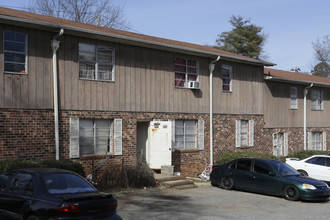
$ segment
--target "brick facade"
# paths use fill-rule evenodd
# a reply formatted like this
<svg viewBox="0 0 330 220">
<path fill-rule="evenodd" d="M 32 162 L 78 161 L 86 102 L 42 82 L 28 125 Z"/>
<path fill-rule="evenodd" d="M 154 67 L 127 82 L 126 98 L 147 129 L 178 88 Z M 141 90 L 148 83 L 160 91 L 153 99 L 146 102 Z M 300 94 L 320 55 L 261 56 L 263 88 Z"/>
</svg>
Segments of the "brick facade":
<svg viewBox="0 0 330 220">
<path fill-rule="evenodd" d="M 43 110 L 12 110 L 2 109 L 0 112 L 0 138 L 1 136 L 0 145 L 0 159 L 26 159 L 33 158 L 37 159 L 41 158 L 46 159 L 55 159 L 54 130 L 54 118 L 53 111 Z"/>
<path fill-rule="evenodd" d="M 112 164 L 118 167 L 136 165 L 137 159 L 137 123 L 140 121 L 151 121 L 154 119 L 167 120 L 172 119 L 196 120 L 203 119 L 205 123 L 204 132 L 204 150 L 177 150 L 172 153 L 172 163 L 175 167 L 175 171 L 187 176 L 195 176 L 202 172 L 209 161 L 210 156 L 209 129 L 209 114 L 187 114 L 165 113 L 141 113 L 85 111 L 60 111 L 60 159 L 69 159 L 70 151 L 70 118 L 93 119 L 112 119 L 119 118 L 123 119 L 123 154 L 119 156 L 110 155 L 108 164 Z M 1 140 L 0 145 L 1 150 L 0 155 L 0 159 L 19 159 L 23 158 L 46 159 L 55 159 L 54 122 L 53 111 L 49 110 L 0 110 L 0 117 L 1 122 L 0 129 Z M 273 150 L 272 141 L 272 134 L 279 132 L 288 132 L 288 138 L 289 154 L 303 150 L 303 128 L 298 128 L 268 129 L 264 128 L 264 124 L 263 115 L 230 115 L 220 114 L 214 116 L 214 151 L 214 163 L 223 153 L 237 151 L 251 151 L 272 154 Z M 254 120 L 254 147 L 235 148 L 235 120 Z M 87 174 L 92 172 L 92 169 L 104 161 L 106 155 L 100 156 L 83 156 L 76 160 L 83 164 Z M 309 129 L 309 131 L 327 131 L 327 146 L 329 146 L 329 139 L 330 129 Z"/>
</svg>

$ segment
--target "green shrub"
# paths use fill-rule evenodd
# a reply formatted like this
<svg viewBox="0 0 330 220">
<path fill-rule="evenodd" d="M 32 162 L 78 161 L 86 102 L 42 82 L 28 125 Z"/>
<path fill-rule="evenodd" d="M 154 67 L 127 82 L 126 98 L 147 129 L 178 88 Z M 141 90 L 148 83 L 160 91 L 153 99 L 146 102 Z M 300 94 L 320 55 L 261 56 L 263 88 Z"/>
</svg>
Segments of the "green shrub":
<svg viewBox="0 0 330 220">
<path fill-rule="evenodd" d="M 267 159 L 280 160 L 277 157 L 272 155 L 259 153 L 257 152 L 229 152 L 231 153 L 226 153 L 221 156 L 216 162 L 216 164 L 224 164 L 233 160 L 241 158 L 254 158 Z"/>
<path fill-rule="evenodd" d="M 8 160 L 0 160 L 0 173 L 2 173 L 13 169 L 32 168 L 56 168 L 68 170 L 75 172 L 84 177 L 86 176 L 85 173 L 84 169 L 80 163 L 75 162 L 68 160 L 18 160 L 10 159 Z"/>
<path fill-rule="evenodd" d="M 330 151 L 320 151 L 308 150 L 305 150 L 286 156 L 286 158 L 295 158 L 304 159 L 311 156 L 316 155 L 328 155 L 330 152 Z"/>
</svg>

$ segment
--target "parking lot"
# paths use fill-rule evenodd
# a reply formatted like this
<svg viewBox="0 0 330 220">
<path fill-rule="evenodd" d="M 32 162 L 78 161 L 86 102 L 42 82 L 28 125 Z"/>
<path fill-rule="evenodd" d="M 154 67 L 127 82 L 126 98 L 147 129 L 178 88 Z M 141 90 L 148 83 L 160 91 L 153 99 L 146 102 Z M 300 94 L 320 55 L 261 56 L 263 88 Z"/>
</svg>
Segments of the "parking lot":
<svg viewBox="0 0 330 220">
<path fill-rule="evenodd" d="M 330 219 L 330 202 L 291 202 L 281 198 L 250 193 L 237 191 L 228 191 L 213 187 L 204 184 L 198 188 L 182 190 L 156 189 L 148 190 L 141 190 L 133 192 L 122 192 L 114 193 L 118 200 L 118 214 L 124 219 L 155 219 L 159 220 L 164 219 L 203 219 L 207 220 L 218 219 L 238 219 L 236 220 L 257 219 Z"/>
</svg>

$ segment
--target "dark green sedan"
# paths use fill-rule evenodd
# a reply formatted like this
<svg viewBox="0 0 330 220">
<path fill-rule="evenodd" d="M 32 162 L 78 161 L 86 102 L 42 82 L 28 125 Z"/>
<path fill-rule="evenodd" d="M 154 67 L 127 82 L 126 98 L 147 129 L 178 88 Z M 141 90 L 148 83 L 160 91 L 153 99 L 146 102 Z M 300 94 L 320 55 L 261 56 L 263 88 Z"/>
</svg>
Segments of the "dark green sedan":
<svg viewBox="0 0 330 220">
<path fill-rule="evenodd" d="M 284 197 L 285 199 L 294 201 L 297 200 L 329 200 L 330 192 L 330 188 L 326 183 L 303 176 L 298 172 L 286 164 L 275 160 L 267 160 L 251 158 L 244 158 L 240 159 L 237 159 L 223 165 L 213 165 L 210 177 L 211 185 L 220 187 L 227 190 L 234 189 L 247 191 Z"/>
</svg>

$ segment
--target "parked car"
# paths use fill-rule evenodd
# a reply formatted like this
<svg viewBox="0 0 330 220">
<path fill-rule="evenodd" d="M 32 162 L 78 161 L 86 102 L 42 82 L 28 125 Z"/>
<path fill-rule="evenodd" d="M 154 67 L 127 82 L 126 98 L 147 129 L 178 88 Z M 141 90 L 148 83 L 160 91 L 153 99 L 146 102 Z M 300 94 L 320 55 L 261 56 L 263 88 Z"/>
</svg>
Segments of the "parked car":
<svg viewBox="0 0 330 220">
<path fill-rule="evenodd" d="M 283 196 L 285 199 L 294 201 L 299 199 L 304 200 L 328 200 L 330 195 L 330 188 L 326 183 L 303 176 L 298 172 L 286 164 L 279 161 L 271 160 L 266 160 L 251 158 L 243 158 L 241 159 L 237 159 L 223 165 L 214 165 L 210 177 L 211 184 L 228 190 L 233 189 L 244 190 L 253 192 L 279 196 Z"/>
<path fill-rule="evenodd" d="M 297 158 L 288 158 L 286 159 L 286 163 L 293 167 L 295 169 L 303 175 L 305 176 L 309 176 L 313 178 L 328 182 L 330 182 L 330 156 L 324 155 L 316 155 L 300 160 Z"/>
<path fill-rule="evenodd" d="M 75 173 L 67 170 L 47 168 L 32 168 L 28 169 L 20 169 L 7 172 L 0 175 L 0 219 L 17 219 L 32 220 L 55 219 L 96 219 L 121 220 L 120 216 L 116 214 L 117 200 L 110 194 L 100 192 L 91 184 L 87 180 Z"/>
</svg>

